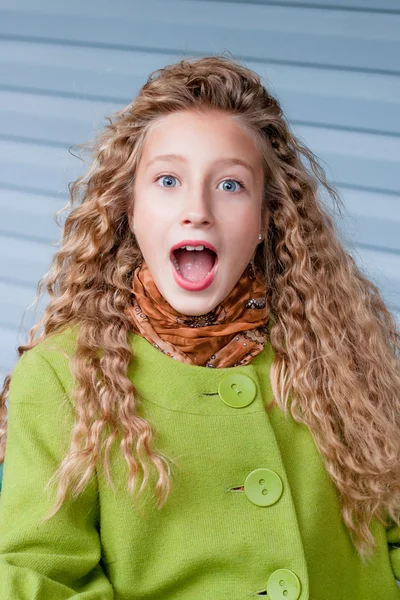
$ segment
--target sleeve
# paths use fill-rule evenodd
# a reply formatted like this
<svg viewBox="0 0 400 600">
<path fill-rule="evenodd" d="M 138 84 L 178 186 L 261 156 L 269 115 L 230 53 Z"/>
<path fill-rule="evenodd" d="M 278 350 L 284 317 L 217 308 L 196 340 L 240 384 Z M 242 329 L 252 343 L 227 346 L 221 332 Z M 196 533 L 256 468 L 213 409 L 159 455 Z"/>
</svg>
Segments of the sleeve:
<svg viewBox="0 0 400 600">
<path fill-rule="evenodd" d="M 95 476 L 80 496 L 73 500 L 67 500 L 58 512 L 49 521 L 42 521 L 55 504 L 55 485 L 51 492 L 44 489 L 69 448 L 74 419 L 73 402 L 67 397 L 55 371 L 44 357 L 33 348 L 24 353 L 19 359 L 12 375 L 8 403 L 8 431 L 0 505 L 0 576 L 2 600 L 60 600 L 69 599 L 112 600 L 114 596 L 112 585 L 104 573 L 101 563 L 101 546 L 98 521 L 99 517 L 97 480 Z"/>
<path fill-rule="evenodd" d="M 394 575 L 396 580 L 400 582 L 400 527 L 394 525 L 387 530 L 387 537 L 389 552 L 390 559 Z"/>
</svg>

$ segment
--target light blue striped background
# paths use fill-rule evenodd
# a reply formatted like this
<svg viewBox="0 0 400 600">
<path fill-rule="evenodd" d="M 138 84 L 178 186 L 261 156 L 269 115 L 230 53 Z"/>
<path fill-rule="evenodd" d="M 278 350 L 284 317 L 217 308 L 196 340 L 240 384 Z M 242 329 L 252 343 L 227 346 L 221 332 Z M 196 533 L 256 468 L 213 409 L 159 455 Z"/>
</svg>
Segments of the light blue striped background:
<svg viewBox="0 0 400 600">
<path fill-rule="evenodd" d="M 399 0 L 310 0 L 252 1 L 177 0 L 167 1 L 119 0 L 107 1 L 0 0 L 0 374 L 3 378 L 16 361 L 16 345 L 24 342 L 29 328 L 40 317 L 44 302 L 35 311 L 23 312 L 35 297 L 37 281 L 46 272 L 60 234 L 53 215 L 67 201 L 67 184 L 83 172 L 81 162 L 69 154 L 68 148 L 93 136 L 104 121 L 105 116 L 131 101 L 151 71 L 182 58 L 228 52 L 259 73 L 281 102 L 294 131 L 322 160 L 330 182 L 337 186 L 345 203 L 347 214 L 337 221 L 345 246 L 380 289 L 391 310 L 400 318 L 400 4 Z"/>
</svg>

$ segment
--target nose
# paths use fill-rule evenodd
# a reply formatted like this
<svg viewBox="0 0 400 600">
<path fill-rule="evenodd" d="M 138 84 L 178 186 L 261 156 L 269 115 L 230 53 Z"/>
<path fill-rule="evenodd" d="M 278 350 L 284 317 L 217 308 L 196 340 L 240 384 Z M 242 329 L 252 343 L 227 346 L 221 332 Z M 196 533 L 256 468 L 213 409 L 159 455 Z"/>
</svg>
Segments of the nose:
<svg viewBox="0 0 400 600">
<path fill-rule="evenodd" d="M 203 226 L 210 226 L 213 224 L 214 220 L 211 203 L 211 199 L 203 186 L 198 188 L 189 190 L 186 197 L 184 198 L 180 216 L 180 224 L 183 226 L 187 226 L 191 224 L 195 227 Z"/>
</svg>

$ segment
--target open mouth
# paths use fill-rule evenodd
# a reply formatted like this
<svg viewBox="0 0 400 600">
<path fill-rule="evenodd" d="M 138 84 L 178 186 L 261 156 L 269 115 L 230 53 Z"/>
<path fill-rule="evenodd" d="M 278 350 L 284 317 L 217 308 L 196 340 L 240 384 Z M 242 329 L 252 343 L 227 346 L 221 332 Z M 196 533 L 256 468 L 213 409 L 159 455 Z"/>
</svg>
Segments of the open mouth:
<svg viewBox="0 0 400 600">
<path fill-rule="evenodd" d="M 177 272 L 184 279 L 190 282 L 198 283 L 202 281 L 210 274 L 217 262 L 217 254 L 212 250 L 203 246 L 199 246 L 197 250 L 195 249 L 179 248 L 174 250 L 171 254 L 171 259 Z"/>
<path fill-rule="evenodd" d="M 216 250 L 210 243 L 198 240 L 190 242 L 194 245 L 189 245 L 189 241 L 182 242 L 171 249 L 170 258 L 172 269 L 172 273 L 176 284 L 186 291 L 193 292 L 199 292 L 204 290 L 212 284 L 217 273 L 219 259 Z"/>
</svg>

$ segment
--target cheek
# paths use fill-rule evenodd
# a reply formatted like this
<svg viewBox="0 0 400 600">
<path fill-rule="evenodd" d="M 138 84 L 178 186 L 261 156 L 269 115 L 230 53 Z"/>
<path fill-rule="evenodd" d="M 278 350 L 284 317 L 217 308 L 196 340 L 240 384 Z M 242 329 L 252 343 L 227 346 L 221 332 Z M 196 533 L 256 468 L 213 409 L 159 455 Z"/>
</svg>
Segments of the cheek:
<svg viewBox="0 0 400 600">
<path fill-rule="evenodd" d="M 246 197 L 231 203 L 228 208 L 222 204 L 218 208 L 219 213 L 218 217 L 220 220 L 227 224 L 235 230 L 243 228 L 252 229 L 259 227 L 261 220 L 261 207 L 255 198 Z"/>
<path fill-rule="evenodd" d="M 134 234 L 141 249 L 143 254 L 147 254 L 148 257 L 157 251 L 161 246 L 165 237 L 167 227 L 165 219 L 155 210 L 153 210 L 150 206 L 136 212 L 133 219 L 134 229 Z"/>
<path fill-rule="evenodd" d="M 248 211 L 233 219 L 225 219 L 224 227 L 226 231 L 228 239 L 230 238 L 245 246 L 249 246 L 256 242 L 258 235 L 260 232 L 260 220 L 257 215 L 253 215 Z"/>
<path fill-rule="evenodd" d="M 152 214 L 151 207 L 144 202 L 138 202 L 135 208 L 133 218 L 133 222 L 136 233 L 141 233 L 147 230 L 147 228 L 156 223 L 155 215 Z"/>
</svg>

